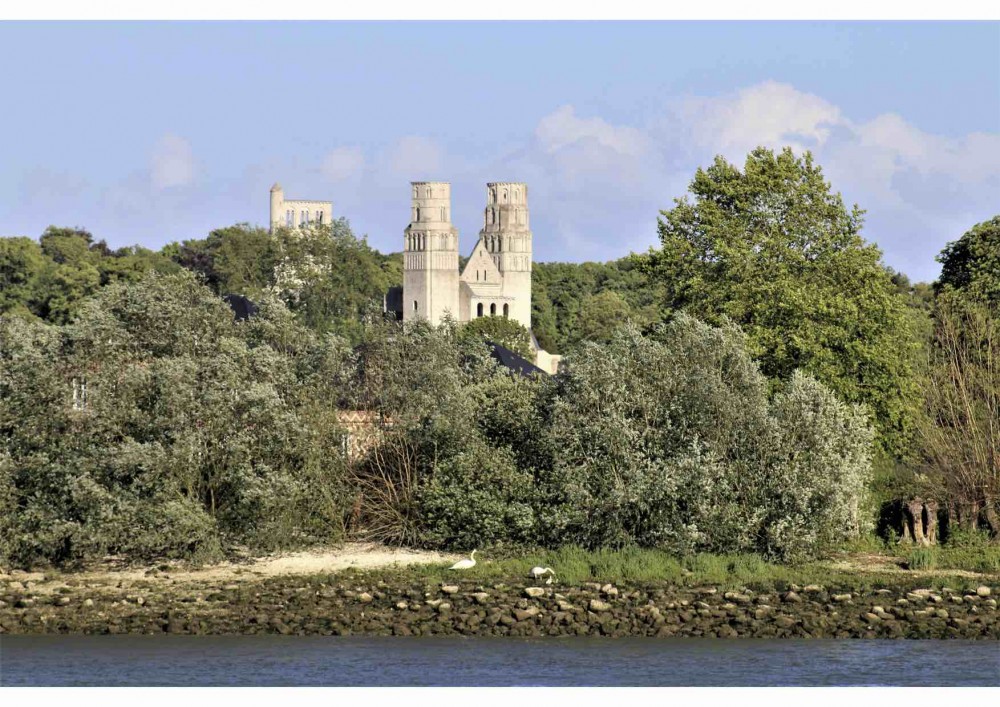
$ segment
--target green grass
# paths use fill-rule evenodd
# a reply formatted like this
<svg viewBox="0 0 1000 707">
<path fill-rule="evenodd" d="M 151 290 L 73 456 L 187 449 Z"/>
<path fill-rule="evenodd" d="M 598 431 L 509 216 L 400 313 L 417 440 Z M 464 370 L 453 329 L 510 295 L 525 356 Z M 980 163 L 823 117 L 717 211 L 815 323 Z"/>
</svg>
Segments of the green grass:
<svg viewBox="0 0 1000 707">
<path fill-rule="evenodd" d="M 553 587 L 578 585 L 584 582 L 610 583 L 628 585 L 716 586 L 724 590 L 746 588 L 761 592 L 786 590 L 791 585 L 817 584 L 843 591 L 864 591 L 881 588 L 951 587 L 957 589 L 974 587 L 980 582 L 975 579 L 945 574 L 929 577 L 922 574 L 888 574 L 884 572 L 833 569 L 828 563 L 814 562 L 797 565 L 783 565 L 768 562 L 756 555 L 742 554 L 722 555 L 702 553 L 680 558 L 660 550 L 637 548 L 589 551 L 576 547 L 565 547 L 555 550 L 541 550 L 517 555 L 513 551 L 489 550 L 477 553 L 477 566 L 468 571 L 450 571 L 447 565 L 415 565 L 407 567 L 366 571 L 348 570 L 345 578 L 355 576 L 369 580 L 404 581 L 432 584 L 470 581 L 484 586 L 501 583 L 515 584 L 529 582 L 529 571 L 534 566 L 552 567 L 557 575 Z M 948 553 L 939 551 L 938 558 L 946 558 Z"/>
<path fill-rule="evenodd" d="M 921 547 L 912 551 L 907 560 L 907 568 L 914 570 L 918 570 L 935 569 L 938 565 L 938 548 L 934 547 Z"/>
</svg>

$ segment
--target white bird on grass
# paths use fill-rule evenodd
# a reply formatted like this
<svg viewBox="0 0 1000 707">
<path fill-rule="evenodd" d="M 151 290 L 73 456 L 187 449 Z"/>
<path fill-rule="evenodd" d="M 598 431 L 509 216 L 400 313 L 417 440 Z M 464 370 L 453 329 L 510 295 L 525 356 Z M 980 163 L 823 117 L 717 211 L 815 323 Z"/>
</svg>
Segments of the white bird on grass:
<svg viewBox="0 0 1000 707">
<path fill-rule="evenodd" d="M 474 549 L 471 554 L 469 559 L 464 559 L 459 561 L 452 565 L 449 569 L 454 570 L 460 570 L 469 569 L 475 566 L 476 562 L 474 556 L 478 549 Z"/>
<path fill-rule="evenodd" d="M 549 567 L 544 567 L 536 566 L 530 570 L 531 576 L 536 580 L 540 579 L 543 575 L 548 574 L 550 575 L 546 581 L 547 586 L 551 584 L 555 575 L 554 570 Z"/>
</svg>

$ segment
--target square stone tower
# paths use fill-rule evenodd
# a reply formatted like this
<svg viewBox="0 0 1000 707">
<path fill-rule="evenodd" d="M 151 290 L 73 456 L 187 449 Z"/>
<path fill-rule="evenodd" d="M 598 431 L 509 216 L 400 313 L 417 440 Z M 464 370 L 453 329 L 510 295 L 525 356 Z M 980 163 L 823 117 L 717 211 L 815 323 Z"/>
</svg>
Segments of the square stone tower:
<svg viewBox="0 0 1000 707">
<path fill-rule="evenodd" d="M 451 223 L 450 182 L 412 182 L 411 222 L 404 231 L 403 321 L 426 319 L 433 325 L 440 324 L 446 313 L 457 320 L 459 315 L 458 231 Z"/>
<path fill-rule="evenodd" d="M 531 280 L 532 258 L 532 233 L 530 229 L 527 184 L 514 182 L 493 182 L 487 184 L 487 203 L 484 212 L 484 224 L 479 236 L 480 241 L 493 260 L 501 276 L 501 289 L 500 296 L 505 304 L 509 304 L 509 316 L 531 331 Z"/>
</svg>

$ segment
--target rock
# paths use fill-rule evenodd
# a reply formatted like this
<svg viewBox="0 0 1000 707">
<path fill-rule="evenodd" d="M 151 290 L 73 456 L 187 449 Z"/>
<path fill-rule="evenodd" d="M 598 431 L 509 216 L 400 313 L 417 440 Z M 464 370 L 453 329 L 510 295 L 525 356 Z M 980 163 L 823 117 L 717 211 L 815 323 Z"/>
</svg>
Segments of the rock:
<svg viewBox="0 0 1000 707">
<path fill-rule="evenodd" d="M 943 597 L 938 595 L 931 594 L 928 598 L 932 603 L 940 603 L 943 601 Z"/>
<path fill-rule="evenodd" d="M 589 609 L 594 612 L 602 612 L 607 611 L 611 609 L 611 605 L 609 603 L 595 599 L 591 599 L 589 603 Z"/>
<path fill-rule="evenodd" d="M 910 603 L 907 599 L 903 598 L 901 598 L 896 601 L 897 606 L 908 606 Z"/>
<path fill-rule="evenodd" d="M 963 603 L 963 599 L 961 596 L 957 595 L 951 595 L 949 598 L 952 603 L 957 604 L 961 604 Z"/>
<path fill-rule="evenodd" d="M 435 608 L 440 605 L 443 601 L 442 599 L 435 599 L 433 600 L 427 600 L 426 599 L 425 604 L 432 607 L 433 608 Z"/>
<path fill-rule="evenodd" d="M 517 621 L 524 621 L 535 617 L 540 613 L 540 609 L 537 607 L 531 607 L 527 609 L 515 609 L 513 613 Z"/>
<path fill-rule="evenodd" d="M 58 598 L 57 604 L 63 606 L 68 605 L 71 601 L 69 597 L 65 596 Z"/>
<path fill-rule="evenodd" d="M 92 599 L 88 598 L 83 601 L 83 606 L 86 607 L 92 607 L 94 606 L 94 602 Z"/>
<path fill-rule="evenodd" d="M 363 592 L 356 597 L 362 603 L 372 603 L 373 599 L 372 595 L 367 592 Z"/>
<path fill-rule="evenodd" d="M 770 614 L 771 608 L 769 607 L 759 606 L 754 612 L 754 618 L 757 620 L 761 620 L 765 618 Z"/>
<path fill-rule="evenodd" d="M 908 592 L 906 595 L 906 599 L 910 601 L 923 601 L 927 599 L 927 596 L 916 592 Z"/>
<path fill-rule="evenodd" d="M 821 585 L 813 584 L 809 584 L 811 585 L 806 585 L 803 589 L 804 592 L 809 593 L 816 593 L 824 591 L 824 589 Z"/>
<path fill-rule="evenodd" d="M 619 591 L 616 587 L 609 583 L 602 586 L 601 590 L 605 595 L 610 596 L 618 596 Z"/>
<path fill-rule="evenodd" d="M 783 595 L 782 600 L 787 603 L 798 603 L 802 602 L 802 598 L 794 591 L 789 591 Z"/>
<path fill-rule="evenodd" d="M 997 601 L 991 598 L 989 599 L 985 600 L 984 605 L 994 609 L 997 607 Z"/>
<path fill-rule="evenodd" d="M 538 587 L 526 587 L 524 590 L 524 594 L 530 598 L 537 598 L 541 597 L 545 595 L 545 589 Z"/>
<path fill-rule="evenodd" d="M 791 617 L 782 615 L 777 617 L 774 621 L 775 625 L 781 628 L 789 628 L 795 625 L 796 621 Z"/>
<path fill-rule="evenodd" d="M 456 585 L 441 585 L 441 591 L 446 594 L 451 595 L 457 594 L 460 589 L 460 587 Z"/>
<path fill-rule="evenodd" d="M 718 590 L 714 587 L 704 587 L 696 590 L 698 594 L 708 595 L 712 595 L 716 594 Z"/>
<path fill-rule="evenodd" d="M 488 603 L 489 595 L 485 592 L 477 592 L 470 595 L 475 602 L 480 605 L 484 605 Z"/>
<path fill-rule="evenodd" d="M 937 618 L 948 619 L 949 617 L 949 612 L 944 609 L 939 609 L 935 611 Z"/>
<path fill-rule="evenodd" d="M 707 610 L 711 609 L 711 605 L 705 602 L 701 601 L 695 601 L 694 604 L 695 608 L 700 609 Z"/>
<path fill-rule="evenodd" d="M 7 584 L 7 590 L 14 592 L 21 592 L 25 591 L 25 586 L 22 582 L 18 581 L 12 581 Z"/>
<path fill-rule="evenodd" d="M 835 594 L 830 597 L 833 602 L 838 603 L 842 603 L 849 602 L 852 597 L 852 593 L 846 593 L 844 594 Z"/>
<path fill-rule="evenodd" d="M 976 593 L 979 597 L 983 597 L 983 598 L 991 596 L 991 587 L 983 585 L 977 588 Z"/>
<path fill-rule="evenodd" d="M 448 602 L 441 601 L 435 608 L 440 613 L 446 612 L 452 610 L 452 605 Z"/>
<path fill-rule="evenodd" d="M 581 586 L 585 589 L 596 592 L 602 591 L 601 590 L 602 585 L 595 583 L 583 583 Z"/>
<path fill-rule="evenodd" d="M 146 602 L 145 598 L 141 596 L 140 596 L 136 599 L 136 603 L 141 606 L 145 604 Z"/>
<path fill-rule="evenodd" d="M 881 617 L 874 613 L 868 612 L 863 614 L 863 618 L 868 621 L 874 623 L 881 622 Z"/>
<path fill-rule="evenodd" d="M 400 601 L 395 604 L 397 609 L 402 610 L 406 610 L 409 606 L 407 602 L 405 601 Z"/>
<path fill-rule="evenodd" d="M 575 610 L 576 608 L 574 605 L 564 600 L 558 600 L 557 604 L 560 610 L 564 612 L 569 612 Z"/>
<path fill-rule="evenodd" d="M 977 595 L 965 595 L 963 598 L 964 602 L 971 604 L 978 602 L 981 598 Z"/>
</svg>

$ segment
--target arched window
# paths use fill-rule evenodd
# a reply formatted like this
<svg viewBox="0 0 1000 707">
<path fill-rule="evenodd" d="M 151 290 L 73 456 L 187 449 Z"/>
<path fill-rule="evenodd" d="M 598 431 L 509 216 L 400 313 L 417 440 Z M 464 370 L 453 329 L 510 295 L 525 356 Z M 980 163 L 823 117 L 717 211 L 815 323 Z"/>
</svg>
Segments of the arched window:
<svg viewBox="0 0 1000 707">
<path fill-rule="evenodd" d="M 416 312 L 418 309 L 418 302 L 419 301 L 415 300 L 413 302 L 413 310 Z"/>
<path fill-rule="evenodd" d="M 415 221 L 419 222 L 420 220 L 420 208 L 416 206 L 415 215 Z"/>
<path fill-rule="evenodd" d="M 480 303 L 477 306 L 477 317 L 482 317 L 483 315 L 483 305 L 484 304 Z"/>
<path fill-rule="evenodd" d="M 505 303 L 503 306 L 503 314 L 504 318 L 508 318 L 509 312 L 509 304 Z"/>
<path fill-rule="evenodd" d="M 441 207 L 440 210 L 441 215 L 440 219 L 442 222 L 446 222 L 447 220 L 445 209 L 445 207 Z"/>
<path fill-rule="evenodd" d="M 496 305 L 497 304 L 493 303 L 490 306 L 490 315 L 495 317 L 496 313 Z"/>
<path fill-rule="evenodd" d="M 508 191 L 505 189 L 503 192 L 503 202 L 506 203 L 507 203 L 508 197 Z"/>
</svg>

